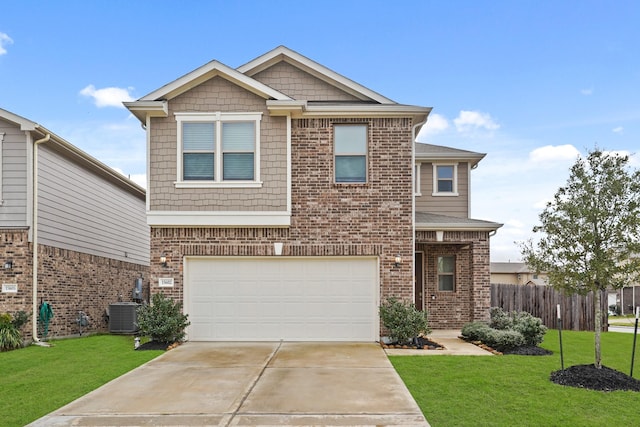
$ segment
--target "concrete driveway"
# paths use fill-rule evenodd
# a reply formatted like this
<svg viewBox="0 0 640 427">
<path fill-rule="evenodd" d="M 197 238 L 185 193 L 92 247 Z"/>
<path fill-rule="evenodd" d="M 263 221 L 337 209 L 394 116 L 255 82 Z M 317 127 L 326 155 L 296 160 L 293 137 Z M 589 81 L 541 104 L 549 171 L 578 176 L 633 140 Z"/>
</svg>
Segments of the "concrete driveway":
<svg viewBox="0 0 640 427">
<path fill-rule="evenodd" d="M 123 426 L 138 425 L 171 426 L 179 425 L 242 426 L 358 425 L 429 426 L 420 410 L 380 347 L 374 343 L 220 343 L 188 342 L 35 422 L 31 426 Z"/>
</svg>

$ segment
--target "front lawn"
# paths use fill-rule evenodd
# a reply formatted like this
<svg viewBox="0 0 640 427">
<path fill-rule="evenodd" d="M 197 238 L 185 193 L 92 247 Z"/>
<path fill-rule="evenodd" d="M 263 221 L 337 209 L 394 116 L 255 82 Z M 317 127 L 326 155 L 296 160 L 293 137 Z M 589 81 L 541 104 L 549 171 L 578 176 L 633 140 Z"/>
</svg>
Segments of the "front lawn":
<svg viewBox="0 0 640 427">
<path fill-rule="evenodd" d="M 100 335 L 79 338 L 51 341 L 52 347 L 31 346 L 23 349 L 0 353 L 0 416 L 2 426 L 22 426 L 31 422 L 93 390 L 115 378 L 143 364 L 164 352 L 162 351 L 134 351 L 133 337 L 129 336 Z"/>
<path fill-rule="evenodd" d="M 640 393 L 627 391 L 603 392 L 560 386 L 548 380 L 551 372 L 560 369 L 560 357 L 557 331 L 549 329 L 542 346 L 555 352 L 553 356 L 516 356 L 390 356 L 391 361 L 421 408 L 427 420 L 433 427 L 444 426 L 529 426 L 534 425 L 557 426 L 569 426 L 637 425 Z M 629 374 L 630 369 L 633 334 L 609 332 L 602 335 L 603 365 Z M 565 368 L 574 365 L 593 363 L 594 345 L 592 332 L 563 331 L 564 357 Z M 634 378 L 640 378 L 640 362 L 636 361 L 634 369 Z"/>
</svg>

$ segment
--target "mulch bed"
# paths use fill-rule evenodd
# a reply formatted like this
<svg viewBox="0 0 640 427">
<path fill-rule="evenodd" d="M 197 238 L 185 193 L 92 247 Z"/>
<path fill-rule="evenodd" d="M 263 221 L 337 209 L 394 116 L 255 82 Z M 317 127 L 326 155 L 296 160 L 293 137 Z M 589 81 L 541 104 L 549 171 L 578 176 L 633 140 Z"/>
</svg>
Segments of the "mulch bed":
<svg viewBox="0 0 640 427">
<path fill-rule="evenodd" d="M 430 338 L 417 337 L 411 344 L 407 344 L 403 345 L 397 343 L 393 343 L 389 344 L 380 343 L 383 348 L 387 348 L 392 349 L 392 348 L 401 349 L 439 350 L 445 350 L 444 346 L 443 346 L 436 342 L 429 339 Z"/>
<path fill-rule="evenodd" d="M 149 341 L 145 343 L 140 345 L 136 350 L 169 350 L 176 347 L 179 344 L 175 343 L 161 342 L 153 341 Z"/>
<path fill-rule="evenodd" d="M 592 364 L 589 365 L 580 365 L 572 366 L 563 370 L 552 372 L 550 378 L 552 382 L 562 385 L 601 391 L 618 391 L 623 390 L 640 392 L 640 380 L 631 377 L 623 373 L 604 366 L 599 370 Z"/>
</svg>

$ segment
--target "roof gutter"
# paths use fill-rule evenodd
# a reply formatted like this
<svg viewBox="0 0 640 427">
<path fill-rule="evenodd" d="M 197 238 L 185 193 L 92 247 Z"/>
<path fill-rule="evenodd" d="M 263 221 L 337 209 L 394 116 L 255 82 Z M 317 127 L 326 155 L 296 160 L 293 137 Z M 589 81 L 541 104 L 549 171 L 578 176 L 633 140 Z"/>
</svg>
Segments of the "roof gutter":
<svg viewBox="0 0 640 427">
<path fill-rule="evenodd" d="M 38 146 L 51 140 L 51 133 L 47 133 L 44 137 L 33 142 L 33 194 L 32 207 L 33 211 L 32 216 L 32 336 L 35 343 L 39 343 L 38 333 L 37 329 L 38 315 L 37 299 L 38 295 L 38 218 L 37 214 L 38 208 Z"/>
</svg>

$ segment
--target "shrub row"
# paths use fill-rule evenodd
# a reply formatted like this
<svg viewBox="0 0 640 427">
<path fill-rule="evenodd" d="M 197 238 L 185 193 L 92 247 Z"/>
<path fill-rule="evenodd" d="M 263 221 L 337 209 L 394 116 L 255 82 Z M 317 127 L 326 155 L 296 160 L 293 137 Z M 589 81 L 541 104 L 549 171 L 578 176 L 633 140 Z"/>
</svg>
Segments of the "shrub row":
<svg viewBox="0 0 640 427">
<path fill-rule="evenodd" d="M 541 319 L 533 316 L 529 313 L 516 311 L 505 313 L 500 307 L 495 307 L 491 309 L 491 320 L 489 324 L 481 322 L 471 322 L 463 326 L 461 333 L 464 338 L 471 341 L 480 341 L 500 351 L 503 351 L 523 346 L 536 346 L 542 342 L 544 335 L 547 331 L 547 327 L 543 325 Z"/>
</svg>

